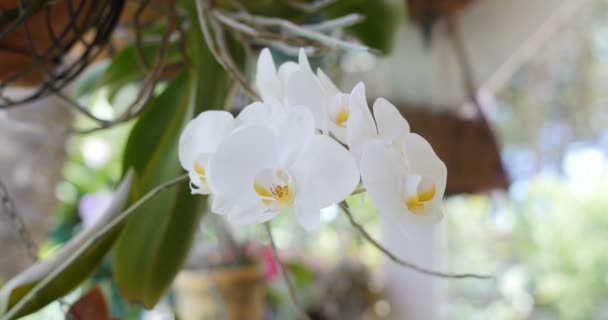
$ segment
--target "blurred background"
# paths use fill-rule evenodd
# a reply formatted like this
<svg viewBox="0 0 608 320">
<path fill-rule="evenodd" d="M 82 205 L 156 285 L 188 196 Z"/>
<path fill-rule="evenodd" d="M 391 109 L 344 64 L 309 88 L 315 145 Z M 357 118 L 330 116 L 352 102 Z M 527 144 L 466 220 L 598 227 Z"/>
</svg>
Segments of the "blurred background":
<svg viewBox="0 0 608 320">
<path fill-rule="evenodd" d="M 427 138 L 448 167 L 449 177 L 443 222 L 404 237 L 385 226 L 367 197 L 354 197 L 348 200 L 362 224 L 396 254 L 429 268 L 450 272 L 472 272 L 495 275 L 496 280 L 460 280 L 431 278 L 396 266 L 361 238 L 337 207 L 323 210 L 324 227 L 308 234 L 283 214 L 272 224 L 283 261 L 295 280 L 299 298 L 314 319 L 608 319 L 608 60 L 608 0 L 444 0 L 391 1 L 400 16 L 393 51 L 384 57 L 361 51 L 322 55 L 312 60 L 339 81 L 342 90 L 348 92 L 357 81 L 365 80 L 369 98 L 386 97 L 401 109 L 415 131 Z M 120 180 L 123 152 L 133 123 L 86 135 L 72 135 L 67 131 L 74 123 L 84 128 L 94 122 L 69 110 L 64 99 L 54 94 L 21 108 L 0 109 L 0 177 L 22 217 L 0 210 L 0 285 L 32 263 L 30 238 L 38 247 L 39 256 L 50 256 L 64 243 L 99 218 L 112 199 L 112 191 Z M 262 308 L 265 319 L 295 319 L 287 300 L 287 295 L 261 227 L 231 228 L 216 216 L 204 216 L 188 260 L 172 287 L 172 293 L 150 312 L 122 300 L 112 278 L 111 263 L 107 257 L 84 287 L 67 296 L 70 303 L 99 282 L 114 318 L 173 319 L 178 313 L 204 314 L 210 319 L 224 319 L 220 314 L 234 308 Z M 78 97 L 97 118 L 114 119 L 139 93 L 140 83 L 90 91 L 90 82 L 107 68 L 108 59 L 91 65 L 63 91 Z M 61 319 L 67 308 L 55 302 L 29 319 Z M 258 279 L 261 267 L 264 281 L 244 286 L 243 279 Z M 234 288 L 250 298 L 238 300 Z M 248 301 L 247 306 L 235 307 L 236 301 Z M 17 97 L 22 89 L 11 89 Z M 277 54 L 287 60 L 293 56 Z"/>
</svg>

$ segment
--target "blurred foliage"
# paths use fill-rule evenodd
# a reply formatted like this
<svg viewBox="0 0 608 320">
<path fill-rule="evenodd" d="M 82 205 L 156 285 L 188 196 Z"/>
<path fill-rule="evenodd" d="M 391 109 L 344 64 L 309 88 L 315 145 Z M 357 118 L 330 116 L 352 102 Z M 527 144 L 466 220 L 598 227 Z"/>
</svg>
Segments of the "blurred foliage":
<svg viewBox="0 0 608 320">
<path fill-rule="evenodd" d="M 449 233 L 448 243 L 451 266 L 455 269 L 464 269 L 485 272 L 493 269 L 498 276 L 498 288 L 493 289 L 494 284 L 454 282 L 449 285 L 453 301 L 447 312 L 449 319 L 486 319 L 489 315 L 494 319 L 605 319 L 608 315 L 608 253 L 605 249 L 608 230 L 608 216 L 605 211 L 608 206 L 605 190 L 608 186 L 608 175 L 604 174 L 593 180 L 566 180 L 550 174 L 542 174 L 526 182 L 519 182 L 512 190 L 512 201 L 501 195 L 490 198 L 480 196 L 460 197 L 448 201 Z"/>
<path fill-rule="evenodd" d="M 329 17 L 334 18 L 351 13 L 358 13 L 364 16 L 366 20 L 347 29 L 347 31 L 351 33 L 362 42 L 370 47 L 375 48 L 386 54 L 390 52 L 394 43 L 396 30 L 399 23 L 402 22 L 406 15 L 404 7 L 385 0 L 370 1 L 366 0 L 351 0 L 347 1 L 339 1 L 323 11 Z"/>
</svg>

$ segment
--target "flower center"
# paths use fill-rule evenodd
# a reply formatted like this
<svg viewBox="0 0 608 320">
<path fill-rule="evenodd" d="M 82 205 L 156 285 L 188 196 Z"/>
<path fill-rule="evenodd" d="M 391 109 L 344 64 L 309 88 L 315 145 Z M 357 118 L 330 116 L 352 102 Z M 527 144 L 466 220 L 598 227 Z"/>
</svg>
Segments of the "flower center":
<svg viewBox="0 0 608 320">
<path fill-rule="evenodd" d="M 342 127 L 346 127 L 346 123 L 349 118 L 349 112 L 347 109 L 344 105 L 341 105 L 335 117 L 334 121 L 338 126 Z"/>
<path fill-rule="evenodd" d="M 291 206 L 293 202 L 294 192 L 294 185 L 291 176 L 286 171 L 281 169 L 277 170 L 265 169 L 256 175 L 253 186 L 256 193 L 260 198 L 263 204 L 273 211 L 277 211 Z"/>
<path fill-rule="evenodd" d="M 425 203 L 433 199 L 436 193 L 436 187 L 434 183 L 433 186 L 429 189 L 421 192 L 417 192 L 413 195 L 409 196 L 406 201 L 406 205 L 411 212 L 416 215 L 420 215 L 424 214 Z"/>
</svg>

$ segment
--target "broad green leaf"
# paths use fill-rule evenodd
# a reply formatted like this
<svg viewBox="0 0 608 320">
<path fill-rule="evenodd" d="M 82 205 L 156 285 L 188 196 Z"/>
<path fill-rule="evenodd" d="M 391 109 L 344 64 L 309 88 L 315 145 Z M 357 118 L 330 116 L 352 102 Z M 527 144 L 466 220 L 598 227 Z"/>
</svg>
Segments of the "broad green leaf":
<svg viewBox="0 0 608 320">
<path fill-rule="evenodd" d="M 189 186 L 185 184 L 178 188 L 165 192 L 140 207 L 129 220 L 116 245 L 114 260 L 114 275 L 122 294 L 128 300 L 151 308 L 162 297 L 170 283 L 165 280 L 178 270 L 190 246 L 191 238 L 197 228 L 202 209 L 201 203 L 203 198 L 190 195 L 188 190 L 185 198 L 183 189 Z M 154 98 L 134 127 L 127 142 L 123 162 L 124 167 L 133 167 L 141 178 L 137 189 L 132 190 L 131 199 L 135 201 L 148 191 L 164 181 L 180 174 L 181 169 L 177 160 L 177 143 L 181 130 L 194 111 L 190 99 L 193 90 L 188 74 L 184 73 L 174 80 L 159 96 Z M 164 243 L 172 243 L 175 247 L 167 251 Z M 182 243 L 176 243 L 175 239 L 185 237 Z M 189 203 L 190 207 L 184 208 Z"/>
<path fill-rule="evenodd" d="M 128 84 L 143 78 L 146 72 L 138 59 L 134 46 L 131 45 L 124 48 L 113 57 L 109 65 L 103 74 L 96 83 L 94 88 L 98 88 L 105 87 L 109 89 L 108 96 L 111 101 L 118 91 Z M 151 63 L 155 62 L 156 57 L 159 47 L 159 43 L 146 43 L 141 46 L 142 56 Z M 166 59 L 166 64 L 171 64 L 181 61 L 182 57 L 177 45 L 173 44 L 168 47 Z"/>
<path fill-rule="evenodd" d="M 201 35 L 195 10 L 185 10 L 193 15 L 190 20 L 193 24 L 188 32 L 187 45 L 191 64 L 186 69 L 183 74 L 171 82 L 162 94 L 155 98 L 135 125 L 128 140 L 123 161 L 124 168 L 133 167 L 141 178 L 140 189 L 132 192 L 133 200 L 166 179 L 177 176 L 183 172 L 178 160 L 177 149 L 179 137 L 185 124 L 203 110 L 223 108 L 226 102 L 231 83 L 229 77 L 209 52 Z M 121 293 L 127 300 L 151 308 L 164 296 L 185 261 L 193 242 L 206 201 L 206 197 L 190 193 L 189 185 L 185 183 L 179 188 L 166 192 L 140 208 L 129 220 L 116 245 L 114 261 L 114 275 Z M 193 1 L 186 1 L 186 5 L 193 6 Z"/>
<path fill-rule="evenodd" d="M 36 285 L 52 272 L 59 268 L 63 269 L 48 284 L 41 288 L 40 293 L 26 305 L 13 319 L 32 313 L 70 292 L 86 279 L 99 264 L 114 242 L 122 224 L 118 225 L 107 233 L 99 240 L 94 242 L 76 259 L 68 265 L 62 266 L 64 262 L 91 239 L 112 220 L 119 216 L 128 200 L 128 196 L 134 177 L 133 172 L 128 172 L 115 193 L 112 203 L 100 220 L 91 227 L 84 230 L 58 250 L 58 252 L 50 258 L 35 264 L 7 282 L 0 291 L 0 316 L 4 315 L 29 292 Z"/>
<path fill-rule="evenodd" d="M 375 48 L 385 53 L 389 53 L 393 46 L 396 28 L 398 27 L 399 20 L 406 16 L 402 6 L 399 6 L 390 1 L 384 0 L 376 0 L 372 1 L 366 0 L 344 0 L 339 1 L 325 9 L 322 12 L 331 18 L 335 18 L 352 13 L 358 13 L 364 16 L 365 20 L 360 23 L 348 28 L 347 31 L 354 35 L 365 44 L 370 47 Z"/>
</svg>

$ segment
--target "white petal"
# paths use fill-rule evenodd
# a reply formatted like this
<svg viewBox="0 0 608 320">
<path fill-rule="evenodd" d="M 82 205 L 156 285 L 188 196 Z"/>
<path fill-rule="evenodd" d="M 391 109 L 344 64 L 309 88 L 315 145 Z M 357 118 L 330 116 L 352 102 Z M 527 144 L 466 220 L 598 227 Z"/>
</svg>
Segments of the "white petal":
<svg viewBox="0 0 608 320">
<path fill-rule="evenodd" d="M 209 164 L 210 159 L 214 155 L 211 153 L 200 153 L 194 162 L 196 162 L 192 169 L 188 171 L 189 177 L 191 182 L 190 186 L 192 194 L 212 194 L 212 188 L 208 182 L 207 171 Z"/>
<path fill-rule="evenodd" d="M 206 111 L 200 114 L 188 123 L 182 132 L 179 142 L 178 154 L 180 162 L 183 168 L 188 171 L 192 170 L 196 159 L 200 153 L 214 153 L 218 145 L 231 131 L 234 127 L 234 118 L 229 112 L 212 110 L 213 111 Z"/>
<path fill-rule="evenodd" d="M 280 97 L 282 94 L 282 86 L 278 77 L 276 68 L 271 54 L 269 48 L 264 48 L 261 52 L 257 61 L 256 80 L 256 85 L 261 95 L 265 100 L 272 97 Z"/>
<path fill-rule="evenodd" d="M 280 66 L 278 70 L 278 75 L 283 87 L 285 87 L 288 79 L 290 75 L 299 70 L 300 70 L 300 65 L 292 61 L 287 61 Z"/>
<path fill-rule="evenodd" d="M 341 93 L 338 93 L 332 97 L 328 105 L 328 130 L 333 134 L 336 139 L 342 143 L 347 144 L 348 142 L 346 138 L 347 132 L 347 128 L 350 116 L 350 109 L 348 105 L 349 101 L 349 95 Z"/>
<path fill-rule="evenodd" d="M 256 194 L 253 187 L 255 175 L 265 168 L 277 168 L 278 162 L 274 133 L 269 129 L 261 127 L 246 127 L 235 132 L 224 140 L 217 150 L 209 165 L 209 179 L 214 191 L 223 196 L 229 201 L 244 208 L 260 202 L 259 198 Z"/>
<path fill-rule="evenodd" d="M 360 164 L 362 181 L 372 201 L 381 214 L 394 219 L 400 222 L 402 216 L 410 214 L 407 210 L 406 204 L 403 198 L 402 181 L 401 181 L 405 174 L 403 170 L 404 167 L 399 164 L 399 158 L 391 148 L 378 141 L 373 141 L 364 146 Z"/>
<path fill-rule="evenodd" d="M 350 153 L 336 141 L 326 136 L 320 135 L 315 135 L 310 140 L 299 158 L 291 169 L 296 184 L 295 193 L 295 200 L 300 207 L 318 210 L 342 201 L 351 194 L 358 184 L 359 180 L 359 173 L 354 159 Z"/>
<path fill-rule="evenodd" d="M 365 87 L 363 83 L 358 83 L 353 89 L 350 95 L 349 104 L 350 113 L 347 128 L 347 139 L 349 148 L 359 161 L 361 155 L 363 146 L 372 139 L 377 137 L 376 125 L 370 111 L 366 100 L 365 91 Z"/>
<path fill-rule="evenodd" d="M 279 106 L 271 103 L 253 102 L 242 110 L 236 118 L 237 125 L 260 126 L 271 128 L 276 128 L 283 120 L 285 116 L 285 110 Z"/>
<path fill-rule="evenodd" d="M 304 229 L 308 231 L 312 231 L 318 229 L 321 221 L 320 216 L 320 209 L 309 209 L 299 206 L 295 203 L 293 212 L 298 222 Z"/>
<path fill-rule="evenodd" d="M 410 132 L 410 127 L 408 123 L 396 107 L 384 98 L 379 98 L 374 102 L 373 109 L 374 117 L 376 122 L 379 136 L 383 139 L 389 140 L 397 145 L 406 138 L 406 137 Z"/>
<path fill-rule="evenodd" d="M 415 217 L 412 221 L 420 223 L 435 223 L 441 220 L 443 216 L 442 199 L 445 192 L 447 177 L 447 168 L 441 159 L 437 156 L 428 142 L 423 138 L 417 134 L 409 134 L 405 141 L 406 150 L 405 151 L 405 156 L 408 162 L 409 170 L 414 174 L 420 176 L 421 179 L 418 185 L 418 191 L 423 192 L 435 187 L 435 194 L 433 199 L 424 203 L 424 215 L 407 215 Z"/>
<path fill-rule="evenodd" d="M 334 96 L 337 94 L 341 93 L 341 92 L 328 76 L 321 70 L 323 69 L 318 68 L 317 71 L 317 76 L 326 94 L 330 96 Z"/>
<path fill-rule="evenodd" d="M 279 212 L 272 212 L 267 210 L 262 204 L 245 209 L 238 207 L 233 208 L 228 214 L 227 217 L 229 222 L 234 225 L 240 226 L 263 223 L 268 221 L 275 217 Z"/>
<path fill-rule="evenodd" d="M 312 70 L 309 63 L 305 50 L 302 47 L 299 52 L 299 65 L 301 69 L 301 70 L 309 72 L 312 74 Z"/>
<path fill-rule="evenodd" d="M 323 129 L 325 124 L 326 118 L 324 107 L 326 102 L 326 98 L 320 85 L 314 74 L 309 72 L 300 70 L 291 74 L 287 82 L 287 106 L 295 106 L 300 105 L 308 107 L 313 114 L 315 121 L 315 127 Z"/>
<path fill-rule="evenodd" d="M 213 195 L 211 200 L 212 202 L 211 211 L 214 213 L 222 215 L 226 215 L 227 214 L 233 209 L 234 205 L 229 201 L 227 199 L 220 195 L 214 194 L 216 195 Z"/>
<path fill-rule="evenodd" d="M 421 183 L 423 188 L 428 187 L 430 182 L 436 184 L 436 198 L 441 199 L 445 192 L 447 177 L 447 169 L 444 163 L 436 154 L 427 140 L 415 133 L 412 133 L 407 136 L 405 141 L 406 149 L 406 156 L 408 160 L 409 167 L 411 172 L 420 175 L 422 179 Z"/>
<path fill-rule="evenodd" d="M 291 166 L 309 140 L 313 136 L 315 128 L 313 116 L 309 109 L 303 106 L 296 106 L 288 110 L 285 118 L 278 127 L 277 134 L 277 147 L 279 154 L 279 160 L 281 167 L 285 168 Z"/>
</svg>

